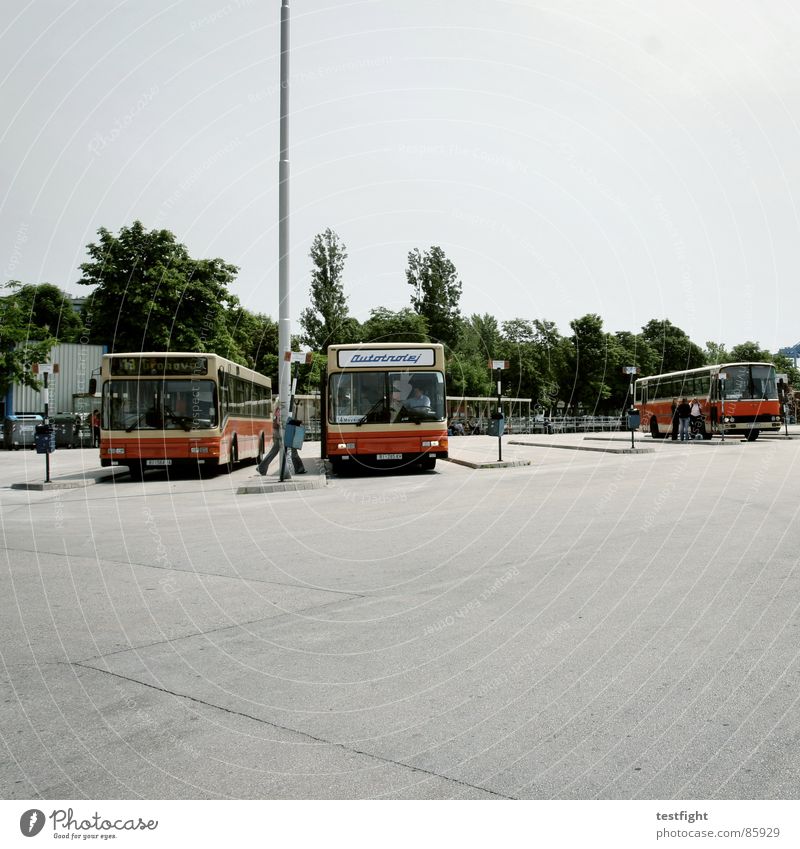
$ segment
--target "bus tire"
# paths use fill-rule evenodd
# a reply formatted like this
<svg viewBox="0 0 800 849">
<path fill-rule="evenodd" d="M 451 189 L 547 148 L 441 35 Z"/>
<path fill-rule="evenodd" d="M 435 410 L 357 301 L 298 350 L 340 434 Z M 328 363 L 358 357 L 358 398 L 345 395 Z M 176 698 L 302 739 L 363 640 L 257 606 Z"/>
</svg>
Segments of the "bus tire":
<svg viewBox="0 0 800 849">
<path fill-rule="evenodd" d="M 712 433 L 711 429 L 707 428 L 705 422 L 702 422 L 701 428 L 702 438 L 707 441 L 712 439 Z"/>
<path fill-rule="evenodd" d="M 430 458 L 424 458 L 421 462 L 421 466 L 422 470 L 427 471 L 431 471 L 435 469 L 436 463 L 436 457 Z"/>
<path fill-rule="evenodd" d="M 139 482 L 143 480 L 143 474 L 144 470 L 142 464 L 138 462 L 133 462 L 129 467 L 129 474 L 132 481 Z"/>
<path fill-rule="evenodd" d="M 759 435 L 759 430 L 755 428 L 751 428 L 746 434 L 746 441 L 756 441 Z"/>
<path fill-rule="evenodd" d="M 650 427 L 651 435 L 653 439 L 661 439 L 666 435 L 660 433 L 656 416 L 651 416 L 650 421 Z"/>
<path fill-rule="evenodd" d="M 265 436 L 262 431 L 259 438 L 259 444 L 257 456 L 256 461 L 257 464 L 261 462 L 265 455 Z"/>
<path fill-rule="evenodd" d="M 227 463 L 227 469 L 228 473 L 232 473 L 239 461 L 238 458 L 238 443 L 236 435 L 234 435 L 232 441 Z"/>
</svg>

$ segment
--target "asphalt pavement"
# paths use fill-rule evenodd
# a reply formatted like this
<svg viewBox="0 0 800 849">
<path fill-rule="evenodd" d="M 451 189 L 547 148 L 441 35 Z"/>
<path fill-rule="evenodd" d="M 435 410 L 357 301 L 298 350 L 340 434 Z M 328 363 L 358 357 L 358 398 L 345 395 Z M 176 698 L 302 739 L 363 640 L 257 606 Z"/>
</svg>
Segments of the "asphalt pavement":
<svg viewBox="0 0 800 849">
<path fill-rule="evenodd" d="M 795 798 L 800 774 L 800 617 L 798 613 L 798 485 L 800 432 L 794 438 L 683 444 L 635 438 L 649 453 L 621 453 L 625 434 L 504 437 L 502 458 L 517 464 L 495 469 L 497 439 L 456 436 L 450 454 L 466 463 L 439 463 L 433 472 L 359 473 L 327 478 L 311 443 L 302 454 L 323 485 L 307 490 L 238 494 L 258 478 L 252 465 L 208 480 L 158 471 L 135 483 L 122 474 L 100 481 L 96 450 L 57 451 L 52 460 L 53 478 L 83 479 L 89 485 L 43 492 L 12 489 L 10 484 L 44 479 L 44 460 L 31 452 L 0 452 L 0 511 L 4 565 L 0 573 L 0 793 L 5 799 L 228 798 L 409 798 L 726 799 Z"/>
</svg>

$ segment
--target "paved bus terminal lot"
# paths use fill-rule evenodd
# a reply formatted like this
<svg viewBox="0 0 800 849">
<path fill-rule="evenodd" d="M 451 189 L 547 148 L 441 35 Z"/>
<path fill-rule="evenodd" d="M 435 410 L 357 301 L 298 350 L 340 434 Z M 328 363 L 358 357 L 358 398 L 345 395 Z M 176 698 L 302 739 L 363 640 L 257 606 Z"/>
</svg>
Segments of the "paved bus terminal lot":
<svg viewBox="0 0 800 849">
<path fill-rule="evenodd" d="M 549 448 L 546 443 L 618 448 L 630 443 L 623 434 L 587 443 L 582 435 L 504 438 L 503 458 L 532 464 L 493 470 L 440 462 L 435 472 L 346 476 L 311 491 L 237 495 L 237 488 L 255 480 L 252 465 L 207 481 L 155 472 L 136 484 L 125 476 L 84 488 L 43 492 L 11 490 L 12 482 L 43 480 L 44 460 L 31 452 L 0 452 L 3 565 L 0 581 L 0 790 L 6 799 L 227 798 L 795 798 L 800 774 L 800 657 L 798 493 L 800 431 L 793 438 L 684 444 L 636 439 L 652 453 L 630 454 Z M 497 459 L 496 438 L 452 438 L 452 456 L 476 464 Z M 86 449 L 53 454 L 53 477 L 98 469 L 97 451 Z M 302 451 L 309 464 L 318 445 Z"/>
</svg>

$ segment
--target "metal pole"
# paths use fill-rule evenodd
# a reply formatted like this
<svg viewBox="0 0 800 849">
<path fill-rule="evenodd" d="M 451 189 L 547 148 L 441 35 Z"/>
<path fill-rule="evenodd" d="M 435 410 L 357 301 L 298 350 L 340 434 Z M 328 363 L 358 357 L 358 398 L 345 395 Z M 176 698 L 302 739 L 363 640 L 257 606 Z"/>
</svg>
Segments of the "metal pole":
<svg viewBox="0 0 800 849">
<path fill-rule="evenodd" d="M 501 370 L 497 369 L 497 396 L 498 408 L 497 412 L 502 416 L 501 376 Z M 502 463 L 502 440 L 501 425 L 503 421 L 501 417 L 498 421 L 498 461 Z"/>
<path fill-rule="evenodd" d="M 289 283 L 289 179 L 290 175 L 288 149 L 289 145 L 288 124 L 289 100 L 289 9 L 288 0 L 282 0 L 281 12 L 280 109 L 279 210 L 279 392 L 282 427 L 288 421 L 289 411 L 289 388 L 292 364 L 284 359 L 285 352 L 291 351 L 291 329 Z"/>
<path fill-rule="evenodd" d="M 721 441 L 724 442 L 725 438 L 725 381 L 721 380 L 721 425 Z"/>
<path fill-rule="evenodd" d="M 48 378 L 48 373 L 46 370 L 43 375 L 44 383 L 44 419 L 43 424 L 48 427 L 49 424 L 49 401 Z M 46 476 L 45 483 L 50 483 L 50 467 L 49 450 L 50 446 L 49 435 L 48 438 L 47 451 L 45 452 L 46 472 Z"/>
</svg>

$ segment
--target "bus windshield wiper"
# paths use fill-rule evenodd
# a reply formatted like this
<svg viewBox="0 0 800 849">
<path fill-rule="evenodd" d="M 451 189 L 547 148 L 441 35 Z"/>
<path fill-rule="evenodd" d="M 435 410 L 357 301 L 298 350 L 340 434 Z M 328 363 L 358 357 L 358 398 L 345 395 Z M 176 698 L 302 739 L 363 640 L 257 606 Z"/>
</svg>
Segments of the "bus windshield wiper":
<svg viewBox="0 0 800 849">
<path fill-rule="evenodd" d="M 192 427 L 192 419 L 185 416 L 179 416 L 173 413 L 169 408 L 165 407 L 164 412 L 167 418 L 179 425 L 188 433 Z"/>
<path fill-rule="evenodd" d="M 130 426 L 125 428 L 125 433 L 130 433 L 134 430 L 138 428 L 139 424 L 146 415 L 146 413 L 141 413 Z"/>
<path fill-rule="evenodd" d="M 382 395 L 362 417 L 356 422 L 356 426 L 361 426 L 367 421 L 369 416 L 380 409 L 385 403 L 386 397 Z"/>
</svg>

